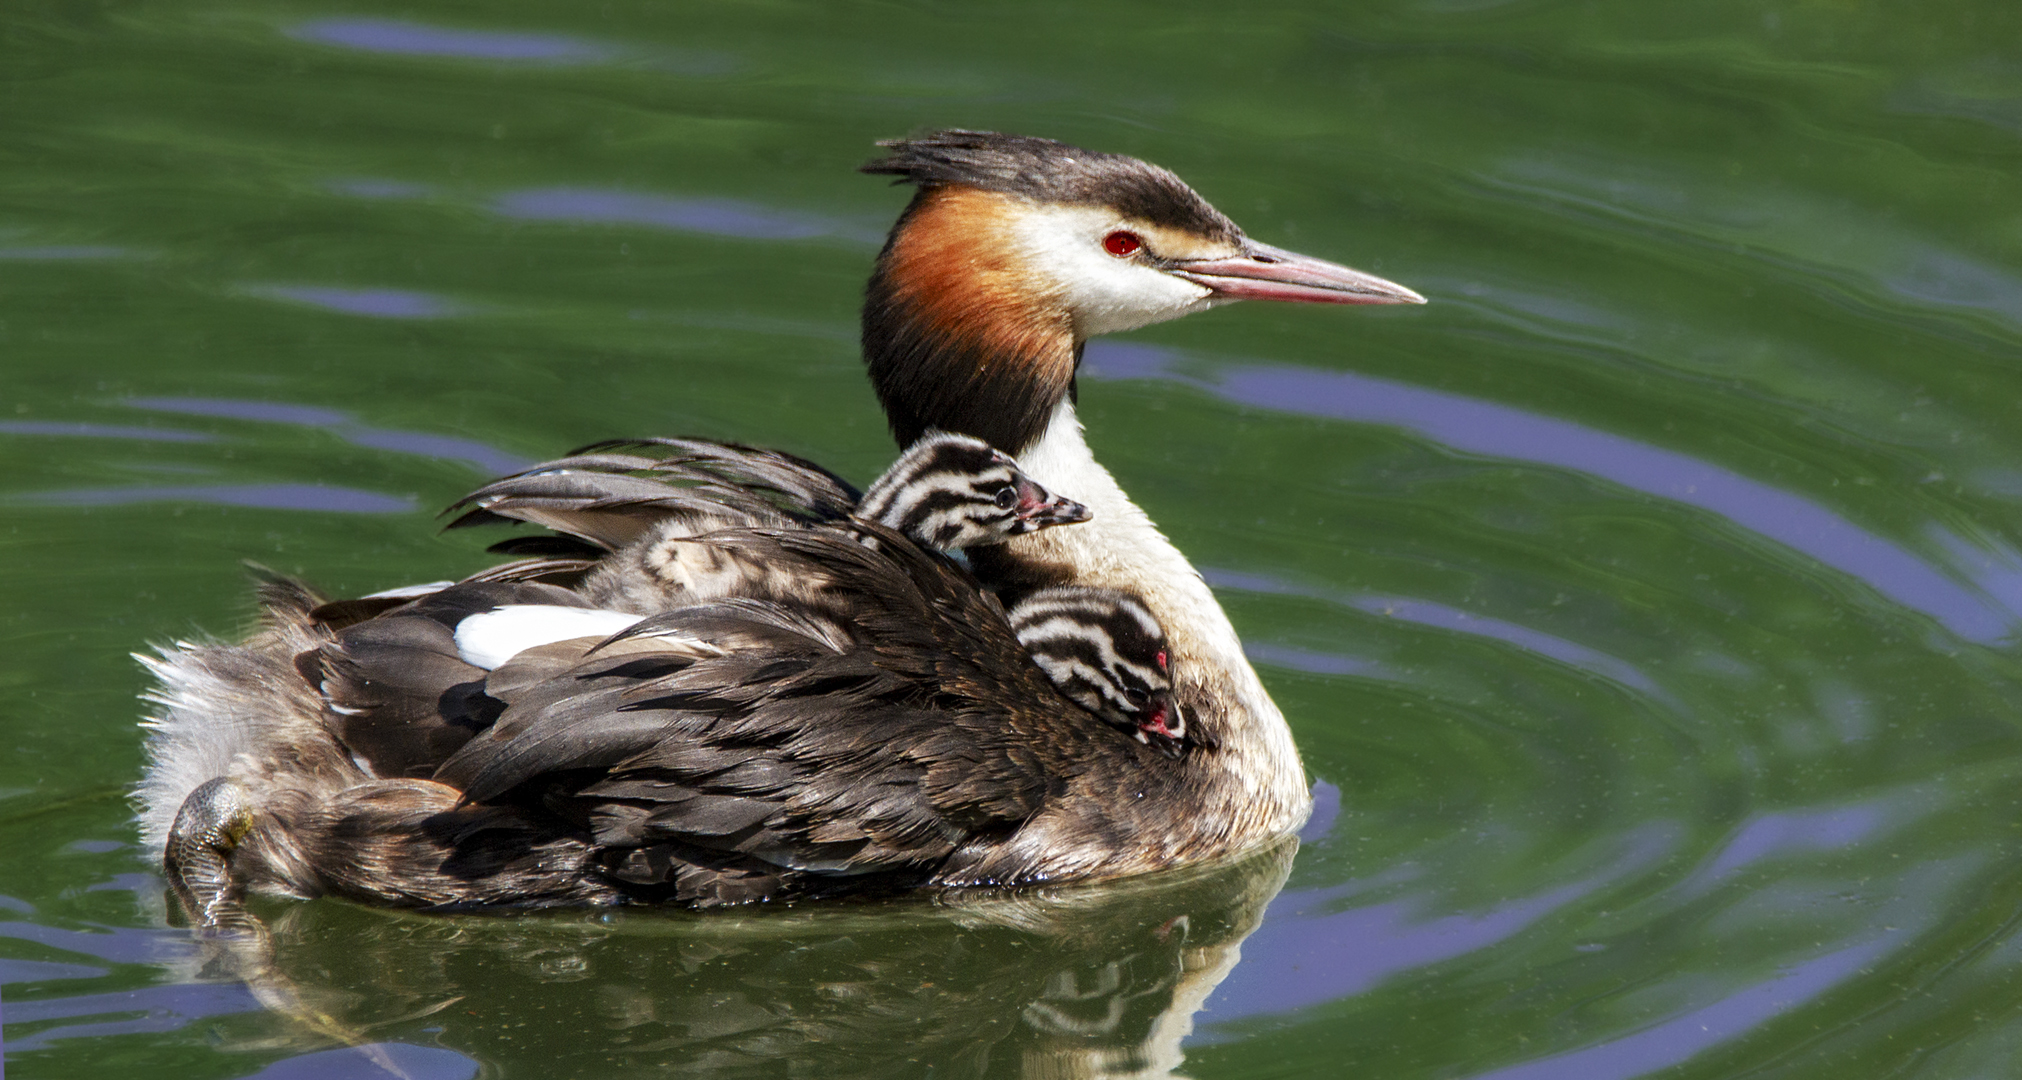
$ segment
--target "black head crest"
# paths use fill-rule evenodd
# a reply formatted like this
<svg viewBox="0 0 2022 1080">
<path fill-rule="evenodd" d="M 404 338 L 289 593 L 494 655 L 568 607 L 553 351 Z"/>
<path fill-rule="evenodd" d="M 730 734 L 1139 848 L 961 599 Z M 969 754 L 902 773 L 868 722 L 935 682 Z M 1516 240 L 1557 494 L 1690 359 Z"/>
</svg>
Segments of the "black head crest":
<svg viewBox="0 0 2022 1080">
<path fill-rule="evenodd" d="M 1107 206 L 1149 223 L 1184 230 L 1204 236 L 1233 241 L 1242 238 L 1241 230 L 1170 171 L 1128 156 L 1091 151 L 1049 139 L 951 128 L 915 138 L 880 141 L 889 156 L 861 165 L 861 172 L 899 177 L 896 183 L 912 183 L 924 189 L 946 186 L 964 186 L 1022 196 L 1041 202 Z"/>
</svg>

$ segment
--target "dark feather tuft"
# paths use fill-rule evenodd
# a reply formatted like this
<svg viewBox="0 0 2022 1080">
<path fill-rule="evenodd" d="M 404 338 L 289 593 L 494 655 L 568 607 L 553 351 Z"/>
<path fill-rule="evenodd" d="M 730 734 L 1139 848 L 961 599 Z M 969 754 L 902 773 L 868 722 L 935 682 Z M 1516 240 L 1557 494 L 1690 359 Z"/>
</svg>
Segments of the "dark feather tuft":
<svg viewBox="0 0 2022 1080">
<path fill-rule="evenodd" d="M 605 554 L 604 549 L 572 537 L 551 534 L 514 537 L 488 546 L 486 552 L 497 554 L 596 560 Z"/>
<path fill-rule="evenodd" d="M 697 532 L 730 525 L 759 526 L 832 520 L 846 516 L 860 497 L 856 489 L 826 469 L 793 455 L 731 443 L 685 438 L 646 438 L 599 443 L 489 484 L 451 506 L 445 513 L 472 508 L 445 527 L 455 529 L 517 520 L 547 527 L 580 541 L 578 552 L 619 550 L 652 528 L 672 521 L 693 521 Z M 564 555 L 561 549 L 531 553 Z"/>
<path fill-rule="evenodd" d="M 897 183 L 912 183 L 923 189 L 957 184 L 1017 195 L 1044 202 L 1106 206 L 1151 223 L 1230 241 L 1242 239 L 1241 230 L 1170 171 L 1131 157 L 1092 151 L 1044 138 L 952 129 L 913 138 L 880 141 L 890 154 L 859 167 L 865 173 L 897 176 Z"/>
</svg>

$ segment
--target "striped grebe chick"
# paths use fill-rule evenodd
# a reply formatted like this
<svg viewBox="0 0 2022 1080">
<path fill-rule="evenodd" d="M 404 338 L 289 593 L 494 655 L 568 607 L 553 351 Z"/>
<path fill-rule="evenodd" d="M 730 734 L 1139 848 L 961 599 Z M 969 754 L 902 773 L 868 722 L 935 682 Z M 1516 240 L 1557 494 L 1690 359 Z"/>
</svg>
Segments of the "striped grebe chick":
<svg viewBox="0 0 2022 1080">
<path fill-rule="evenodd" d="M 1012 458 L 979 439 L 945 432 L 931 432 L 919 439 L 867 489 L 852 516 L 882 525 L 924 546 L 947 551 L 999 544 L 1045 527 L 1088 521 L 1090 513 L 1084 505 L 1047 490 L 1023 472 Z"/>
<path fill-rule="evenodd" d="M 1173 758 L 1181 757 L 1190 746 L 1184 714 L 1174 696 L 1169 645 L 1157 620 L 1139 598 L 1117 590 L 1070 586 L 1037 589 L 1008 607 L 1008 619 L 1021 644 L 1062 693 L 1099 718 Z"/>
</svg>

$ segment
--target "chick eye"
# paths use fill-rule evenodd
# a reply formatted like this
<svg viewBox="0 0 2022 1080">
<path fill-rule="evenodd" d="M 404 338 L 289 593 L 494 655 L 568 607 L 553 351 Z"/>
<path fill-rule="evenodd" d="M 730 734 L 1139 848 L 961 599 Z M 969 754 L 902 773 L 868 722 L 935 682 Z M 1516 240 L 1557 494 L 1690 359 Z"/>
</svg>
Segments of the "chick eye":
<svg viewBox="0 0 2022 1080">
<path fill-rule="evenodd" d="M 994 500 L 995 505 L 1001 509 L 1010 509 L 1017 503 L 1017 493 L 1014 487 L 1007 486 L 999 490 Z"/>
<path fill-rule="evenodd" d="M 1136 689 L 1126 689 L 1125 698 L 1133 708 L 1141 709 L 1147 704 L 1149 697 L 1145 691 Z"/>
<path fill-rule="evenodd" d="M 1128 257 L 1138 252 L 1143 246 L 1140 238 L 1131 232 L 1120 230 L 1108 234 L 1103 240 L 1103 247 L 1109 254 L 1119 257 Z"/>
</svg>

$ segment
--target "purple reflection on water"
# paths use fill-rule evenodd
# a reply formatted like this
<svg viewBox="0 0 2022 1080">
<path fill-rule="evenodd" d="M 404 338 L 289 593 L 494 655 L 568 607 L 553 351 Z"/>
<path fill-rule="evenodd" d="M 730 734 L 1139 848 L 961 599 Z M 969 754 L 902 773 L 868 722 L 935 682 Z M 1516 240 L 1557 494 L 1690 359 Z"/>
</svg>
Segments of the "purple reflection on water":
<svg viewBox="0 0 2022 1080">
<path fill-rule="evenodd" d="M 1921 249 L 1908 257 L 1907 263 L 1882 276 L 1883 284 L 1899 294 L 1921 302 L 1978 309 L 2003 316 L 2013 323 L 2022 323 L 2022 281 L 1998 266 L 1945 250 L 1920 245 Z"/>
<path fill-rule="evenodd" d="M 174 442 L 205 442 L 214 440 L 214 436 L 205 433 L 122 425 L 112 425 L 78 422 L 20 421 L 0 421 L 0 434 L 128 439 Z"/>
<path fill-rule="evenodd" d="M 527 459 L 501 451 L 484 443 L 458 437 L 397 429 L 379 429 L 360 424 L 346 412 L 318 407 L 232 399 L 159 397 L 129 399 L 124 404 L 148 410 L 324 428 L 357 445 L 442 459 L 463 461 L 492 476 L 518 472 L 533 463 Z"/>
<path fill-rule="evenodd" d="M 74 852 L 78 853 L 99 854 L 122 850 L 128 846 L 120 841 L 79 839 L 66 844 L 59 851 L 67 853 Z"/>
<path fill-rule="evenodd" d="M 480 1066 L 476 1060 L 449 1049 L 398 1043 L 377 1043 L 364 1046 L 317 1051 L 281 1060 L 252 1075 L 248 1080 L 351 1080 L 363 1076 L 387 1076 L 387 1064 L 399 1070 L 399 1074 L 416 1080 L 465 1080 L 478 1074 Z"/>
<path fill-rule="evenodd" d="M 1298 833 L 1298 839 L 1303 844 L 1315 843 L 1325 838 L 1331 831 L 1339 816 L 1341 808 L 1341 791 L 1337 786 L 1324 780 L 1317 780 L 1312 790 L 1313 808 L 1308 820 Z"/>
<path fill-rule="evenodd" d="M 1713 886 L 1742 867 L 1770 857 L 1803 852 L 1830 851 L 1851 847 L 1869 838 L 1892 818 L 1902 819 L 1901 808 L 1874 802 L 1808 811 L 1771 812 L 1758 815 L 1743 824 L 1713 861 L 1677 887 L 1681 895 L 1693 895 Z"/>
<path fill-rule="evenodd" d="M 1301 586 L 1262 574 L 1205 567 L 1201 575 L 1212 587 L 1319 599 L 1370 613 L 1454 631 L 1480 635 L 1508 643 L 1636 689 L 1675 708 L 1681 707 L 1649 677 L 1625 661 L 1537 630 L 1428 601 L 1408 598 L 1341 593 L 1322 588 Z M 1262 653 L 1271 646 L 1251 647 L 1251 657 L 1265 663 L 1274 662 Z M 1343 671 L 1339 674 L 1364 674 L 1358 671 Z"/>
<path fill-rule="evenodd" d="M 179 397 L 128 398 L 123 404 L 141 409 L 191 415 L 307 426 L 329 427 L 352 423 L 349 414 L 338 410 L 273 402 Z"/>
<path fill-rule="evenodd" d="M 359 427 L 339 430 L 344 438 L 356 445 L 422 456 L 465 461 L 481 469 L 502 474 L 517 471 L 532 463 L 516 456 L 504 453 L 467 439 L 417 432 Z"/>
<path fill-rule="evenodd" d="M 1622 162 L 1558 157 L 1508 160 L 1495 174 L 1477 174 L 1478 179 L 1523 197 L 1527 203 L 1636 223 L 1639 232 L 1663 232 L 1667 242 L 1727 247 L 1774 266 L 1779 275 L 1795 272 L 1806 287 L 1859 296 L 1863 290 L 1846 288 L 1849 276 L 1922 306 L 1935 304 L 1976 309 L 2022 323 L 2022 280 L 2001 265 L 1932 244 L 1920 234 L 1893 224 L 1885 214 L 1851 212 L 1791 191 L 1683 181 L 1676 172 L 1657 173 Z"/>
<path fill-rule="evenodd" d="M 139 1017 L 55 1026 L 23 1036 L 10 1036 L 7 1045 L 10 1054 L 59 1039 L 100 1037 L 123 1034 L 172 1031 L 202 1017 L 258 1011 L 262 1008 L 242 983 L 201 983 L 147 986 L 133 990 L 88 995 L 7 1002 L 6 1019 L 11 1026 L 49 1020 L 140 1013 Z"/>
<path fill-rule="evenodd" d="M 163 880 L 158 875 L 139 873 L 115 874 L 107 879 L 99 881 L 85 887 L 86 892 L 110 891 L 131 893 L 137 896 L 146 893 L 158 894 Z"/>
<path fill-rule="evenodd" d="M 1100 380 L 1109 379 L 1119 380 L 1144 379 L 1191 381 L 1177 369 L 1184 357 L 1177 351 L 1161 347 L 1127 342 L 1098 340 L 1087 342 L 1078 374 Z"/>
<path fill-rule="evenodd" d="M 1860 580 L 1902 606 L 1928 614 L 1962 637 L 1987 643 L 2009 635 L 2015 616 L 1905 549 L 1855 525 L 1817 503 L 1687 455 L 1506 406 L 1364 375 L 1272 365 L 1230 365 L 1204 377 L 1176 372 L 1176 353 L 1134 345 L 1117 356 L 1115 346 L 1089 347 L 1086 371 L 1095 377 L 1166 378 L 1196 386 L 1229 401 L 1303 415 L 1401 427 L 1466 452 L 1530 461 L 1585 472 L 1630 488 L 1711 511 Z"/>
<path fill-rule="evenodd" d="M 1527 899 L 1511 902 L 1482 913 L 1422 918 L 1423 901 L 1405 899 L 1333 911 L 1343 898 L 1366 890 L 1362 883 L 1283 893 L 1273 900 L 1259 929 L 1242 943 L 1243 960 L 1217 988 L 1198 1018 L 1194 1044 L 1217 1042 L 1218 1036 L 1206 1027 L 1247 1017 L 1291 1011 L 1365 992 L 1390 977 L 1481 949 L 1512 937 L 1558 909 L 1615 882 L 1635 876 L 1677 847 L 1676 829 L 1654 821 L 1612 841 L 1620 850 L 1606 871 Z"/>
<path fill-rule="evenodd" d="M 882 243 L 883 234 L 845 221 L 803 212 L 781 210 L 738 200 L 718 198 L 689 198 L 587 188 L 545 188 L 509 193 L 496 198 L 491 207 L 501 215 L 522 219 L 641 225 L 674 230 L 766 240 L 795 240 L 834 236 L 869 243 Z"/>
<path fill-rule="evenodd" d="M 1221 984 L 1196 1020 L 1198 1028 L 1243 1017 L 1284 1012 L 1365 992 L 1391 976 L 1463 955 L 1512 937 L 1551 912 L 1595 890 L 1599 881 L 1569 884 L 1544 894 L 1500 906 L 1484 913 L 1422 918 L 1416 901 L 1400 900 L 1329 913 L 1335 890 L 1287 893 L 1274 900 L 1262 926 L 1242 943 L 1244 959 Z"/>
<path fill-rule="evenodd" d="M 331 287 L 263 285 L 246 287 L 243 291 L 250 295 L 295 302 L 347 314 L 396 319 L 416 319 L 439 318 L 467 313 L 469 308 L 422 292 L 390 289 L 358 289 Z"/>
<path fill-rule="evenodd" d="M 1889 110 L 1914 115 L 1940 115 L 1962 119 L 1977 119 L 2022 136 L 2022 102 L 2012 97 L 1980 97 L 1966 93 L 1952 93 L 1936 81 L 1923 79 L 1896 92 L 1889 102 Z"/>
<path fill-rule="evenodd" d="M 383 199 L 423 198 L 434 194 L 435 190 L 432 186 L 425 184 L 377 178 L 344 178 L 328 181 L 325 186 L 332 193 L 360 198 Z"/>
<path fill-rule="evenodd" d="M 1889 110 L 1916 115 L 1932 115 L 1983 122 L 2017 134 L 2022 134 L 2022 103 L 2013 97 L 1986 97 L 1952 92 L 1939 81 L 1925 78 L 1900 88 L 1889 100 Z"/>
<path fill-rule="evenodd" d="M 2022 611 L 2022 553 L 2000 538 L 1983 532 L 1970 539 L 1934 524 L 1926 528 L 1926 535 L 1949 555 L 1952 567 L 1968 576 L 1976 586 L 2007 611 Z"/>
<path fill-rule="evenodd" d="M 384 19 L 332 18 L 301 23 L 287 32 L 295 39 L 368 51 L 394 54 L 456 57 L 500 61 L 559 63 L 593 63 L 617 57 L 618 51 L 610 46 L 559 35 L 466 30 Z"/>
<path fill-rule="evenodd" d="M 1523 626 L 1426 600 L 1368 594 L 1345 601 L 1358 610 L 1428 626 L 1474 634 L 1499 640 L 1608 678 L 1652 695 L 1665 696 L 1655 682 L 1629 663 L 1587 647 Z"/>
<path fill-rule="evenodd" d="M 1473 1080 L 1561 1080 L 1574 1076 L 1586 1080 L 1611 1080 L 1640 1076 L 1680 1064 L 1701 1051 L 1741 1035 L 1827 991 L 1859 973 L 1884 955 L 1898 932 L 1860 945 L 1850 946 L 1784 970 L 1781 974 L 1710 1005 L 1614 1041 L 1477 1075 Z"/>
<path fill-rule="evenodd" d="M 72 506 L 106 506 L 169 501 L 206 503 L 254 508 L 362 513 L 401 513 L 413 510 L 414 500 L 363 490 L 325 485 L 280 483 L 231 485 L 144 485 L 35 492 L 11 496 L 5 501 L 19 505 Z"/>
<path fill-rule="evenodd" d="M 143 963 L 158 960 L 165 950 L 188 946 L 188 937 L 168 931 L 110 927 L 99 927 L 95 932 L 63 929 L 24 921 L 0 921 L 0 936 L 35 942 L 48 947 L 117 963 Z"/>
<path fill-rule="evenodd" d="M 11 983 L 34 982 L 64 979 L 80 979 L 102 977 L 108 973 L 106 969 L 65 963 L 0 958 L 0 985 Z"/>
<path fill-rule="evenodd" d="M 1254 662 L 1312 674 L 1332 676 L 1357 676 L 1390 681 L 1407 681 L 1399 674 L 1391 671 L 1377 661 L 1344 655 L 1316 652 L 1266 643 L 1253 643 L 1245 646 L 1245 655 Z"/>
</svg>

